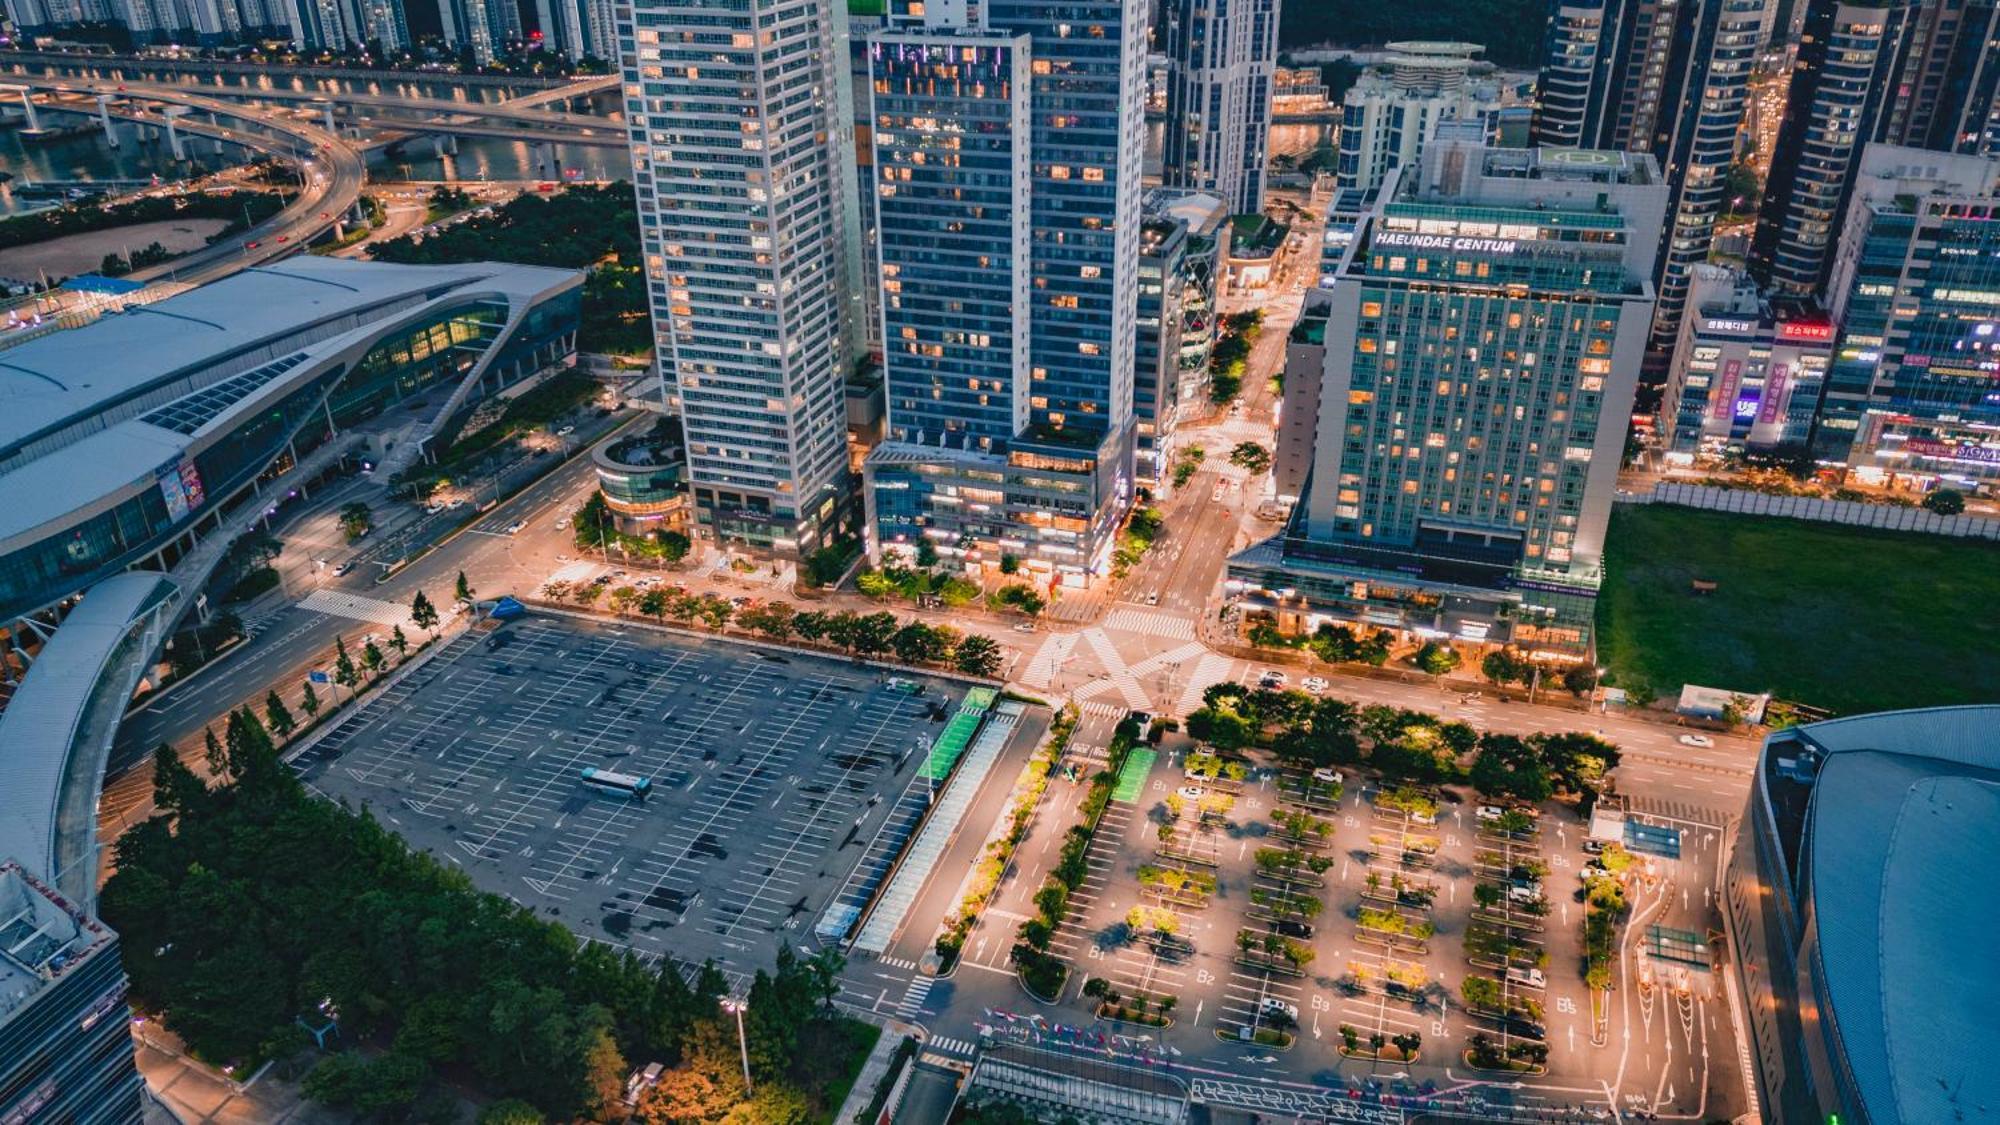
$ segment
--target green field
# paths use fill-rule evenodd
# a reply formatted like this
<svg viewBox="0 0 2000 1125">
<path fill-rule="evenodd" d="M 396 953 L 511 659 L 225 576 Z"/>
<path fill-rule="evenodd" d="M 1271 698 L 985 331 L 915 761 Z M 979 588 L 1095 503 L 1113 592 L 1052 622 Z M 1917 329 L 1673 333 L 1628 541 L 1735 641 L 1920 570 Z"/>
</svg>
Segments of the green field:
<svg viewBox="0 0 2000 1125">
<path fill-rule="evenodd" d="M 1896 534 L 1781 518 L 1758 518 L 1658 505 L 1619 505 L 1609 525 L 1605 581 L 1597 611 L 1599 654 L 1620 683 L 1644 682 L 1665 696 L 1689 682 L 1739 691 L 1771 691 L 1778 697 L 1848 713 L 1944 704 L 2000 701 L 2000 545 L 1932 536 Z M 1692 594 L 1695 578 L 1720 584 L 1713 594 Z"/>
</svg>

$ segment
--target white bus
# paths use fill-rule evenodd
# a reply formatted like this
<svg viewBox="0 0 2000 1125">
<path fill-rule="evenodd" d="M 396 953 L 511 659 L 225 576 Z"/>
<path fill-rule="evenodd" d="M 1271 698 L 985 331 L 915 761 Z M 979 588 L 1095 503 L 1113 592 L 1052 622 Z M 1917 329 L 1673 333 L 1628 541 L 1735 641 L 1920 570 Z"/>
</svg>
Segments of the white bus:
<svg viewBox="0 0 2000 1125">
<path fill-rule="evenodd" d="M 642 800 L 650 794 L 652 783 L 650 779 L 591 767 L 584 767 L 581 772 L 581 780 L 587 785 Z"/>
</svg>

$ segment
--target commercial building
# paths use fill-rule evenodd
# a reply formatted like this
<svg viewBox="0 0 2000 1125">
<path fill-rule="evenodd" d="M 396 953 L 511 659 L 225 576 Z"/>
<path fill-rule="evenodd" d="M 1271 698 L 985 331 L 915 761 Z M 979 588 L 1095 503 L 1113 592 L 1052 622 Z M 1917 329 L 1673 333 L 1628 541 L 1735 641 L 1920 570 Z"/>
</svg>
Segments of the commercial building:
<svg viewBox="0 0 2000 1125">
<path fill-rule="evenodd" d="M 1649 360 L 1653 381 L 1663 374 L 1687 307 L 1690 271 L 1710 257 L 1716 224 L 1726 204 L 1727 173 L 1736 156 L 1756 62 L 1765 39 L 1766 0 L 1562 0 L 1552 9 L 1534 126 L 1537 145 L 1650 153 L 1663 170 L 1670 192 L 1669 211 L 1656 266 L 1657 297 Z"/>
<path fill-rule="evenodd" d="M 1295 503 L 1308 480 L 1313 460 L 1327 350 L 1328 307 L 1322 303 L 1313 303 L 1320 296 L 1316 293 L 1303 308 L 1287 339 L 1282 384 L 1282 404 L 1278 420 L 1272 470 L 1275 497 L 1282 503 Z"/>
<path fill-rule="evenodd" d="M 1170 485 L 1179 422 L 1208 398 L 1209 364 L 1218 328 L 1218 308 L 1231 227 L 1226 207 L 1218 197 L 1204 193 L 1161 188 L 1146 195 L 1136 326 L 1134 398 L 1136 476 L 1158 496 Z"/>
<path fill-rule="evenodd" d="M 1824 459 L 1844 461 L 1866 482 L 1928 485 L 1942 480 L 1963 487 L 1990 487 L 2000 480 L 2000 158 L 1939 153 L 1871 144 L 1863 156 L 1828 292 L 1840 332 L 1814 448 Z"/>
<path fill-rule="evenodd" d="M 1343 96 L 1335 188 L 1374 193 L 1397 167 L 1418 163 L 1424 144 L 1441 120 L 1479 121 L 1488 128 L 1488 140 L 1493 140 L 1500 109 L 1509 104 L 1506 89 L 1490 64 L 1477 63 L 1474 58 L 1485 47 L 1470 43 L 1409 41 L 1389 44 L 1387 62 L 1365 70 Z"/>
<path fill-rule="evenodd" d="M 1685 465 L 1711 461 L 1748 448 L 1805 447 L 1811 435 L 1833 351 L 1834 326 L 1826 314 L 1810 303 L 1771 301 L 1763 298 L 1747 274 L 1722 266 L 1698 265 L 1691 272 L 1690 312 L 1683 321 L 1667 379 L 1658 426 L 1661 447 L 1669 463 Z"/>
<path fill-rule="evenodd" d="M 691 524 L 691 516 L 682 432 L 679 420 L 671 417 L 660 420 L 651 431 L 596 446 L 591 452 L 600 492 L 617 528 L 627 534 L 644 536 L 668 529 L 685 533 Z"/>
<path fill-rule="evenodd" d="M 1133 496 L 1134 350 L 1141 234 L 1139 187 L 1145 9 L 1134 0 L 1062 5 L 1031 0 L 1004 0 L 981 7 L 932 4 L 891 12 L 887 29 L 870 40 L 875 226 L 881 280 L 888 437 L 868 455 L 864 490 L 871 557 L 929 538 L 948 559 L 973 568 L 1014 556 L 1040 581 L 1081 585 L 1108 566 L 1112 538 Z"/>
<path fill-rule="evenodd" d="M 1162 162 L 1164 184 L 1202 191 L 1220 196 L 1236 214 L 1261 211 L 1264 201 L 1280 3 L 1276 0 L 1165 0 L 1160 9 L 1164 22 L 1158 33 L 1169 64 Z"/>
<path fill-rule="evenodd" d="M 1367 219 L 1330 289 L 1326 349 L 1311 476 L 1284 532 L 1231 558 L 1229 592 L 1249 617 L 1269 615 L 1286 631 L 1310 630 L 1322 621 L 1359 621 L 1422 636 L 1507 641 L 1554 656 L 1580 658 L 1590 653 L 1593 599 L 1601 579 L 1603 540 L 1653 301 L 1652 278 L 1668 190 L 1648 155 L 1601 151 L 1487 149 L 1470 124 L 1442 128 L 1419 167 L 1404 168 Z"/>
<path fill-rule="evenodd" d="M 482 399 L 564 367 L 573 356 L 583 276 L 573 271 L 503 265 L 401 266 L 308 256 L 243 271 L 225 280 L 10 348 L 0 368 L 0 619 L 8 673 L 20 681 L 0 712 L 0 1114 L 8 1120 L 137 1121 L 137 1090 L 115 938 L 92 918 L 99 866 L 95 816 L 102 775 L 120 717 L 174 628 L 233 542 L 348 458 L 374 454 L 388 438 L 406 460 L 459 432 Z M 383 459 L 377 480 L 396 471 Z"/>
<path fill-rule="evenodd" d="M 1974 1120 L 2000 1101 L 2000 1072 L 1990 1064 L 2000 1045 L 1992 1010 L 2000 991 L 1980 956 L 2000 921 L 1987 864 L 2000 839 L 2000 707 L 1977 706 L 1881 713 L 1808 724 L 1769 735 L 1760 756 L 1722 890 L 1732 972 L 1746 1018 L 1758 1116 L 1774 1122 L 1918 1123 Z"/>
<path fill-rule="evenodd" d="M 829 5 L 802 0 L 724 8 L 697 0 L 642 0 L 619 26 L 625 102 L 659 363 L 679 386 L 698 534 L 726 545 L 802 558 L 852 531 L 843 382 L 852 356 L 845 336 L 851 182 L 835 149 L 848 128 L 838 88 L 847 78 L 846 60 Z"/>
<path fill-rule="evenodd" d="M 0 1120 L 11 1122 L 57 1121 L 79 1125 L 135 1125 L 143 1119 L 142 1082 L 134 1061 L 124 974 L 115 933 L 14 862 L 0 862 Z"/>
</svg>

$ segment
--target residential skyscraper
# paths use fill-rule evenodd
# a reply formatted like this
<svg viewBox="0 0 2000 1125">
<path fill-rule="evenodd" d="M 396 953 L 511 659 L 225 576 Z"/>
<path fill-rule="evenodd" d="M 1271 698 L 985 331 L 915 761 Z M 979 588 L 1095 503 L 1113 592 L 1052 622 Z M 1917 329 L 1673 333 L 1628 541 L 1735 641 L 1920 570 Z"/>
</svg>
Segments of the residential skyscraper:
<svg viewBox="0 0 2000 1125">
<path fill-rule="evenodd" d="M 1840 333 L 1815 440 L 1816 455 L 1845 462 L 1865 481 L 1925 485 L 1947 477 L 1963 485 L 2000 479 L 2000 159 L 1871 144 L 1864 153 L 1828 290 Z"/>
<path fill-rule="evenodd" d="M 1551 12 L 1534 129 L 1537 145 L 1651 153 L 1663 171 L 1672 195 L 1657 266 L 1655 323 L 1651 332 L 1653 369 L 1657 378 L 1677 337 L 1688 294 L 1690 269 L 1709 258 L 1715 225 L 1725 205 L 1727 171 L 1734 159 L 1749 96 L 1749 81 L 1766 33 L 1764 0 L 1601 0 L 1595 3 L 1558 0 Z"/>
<path fill-rule="evenodd" d="M 496 45 L 504 39 L 492 25 L 486 0 L 438 0 L 443 39 L 447 42 L 469 52 L 476 65 L 483 65 L 492 61 L 496 54 Z M 288 0 L 294 4 L 313 2 L 313 0 Z"/>
<path fill-rule="evenodd" d="M 1375 191 L 1397 167 L 1418 162 L 1425 141 L 1443 120 L 1486 120 L 1504 104 L 1500 82 L 1486 75 L 1474 75 L 1474 56 L 1485 49 L 1478 44 L 1443 42 L 1400 42 L 1387 45 L 1392 53 L 1384 65 L 1366 70 L 1343 95 L 1336 187 L 1340 190 Z"/>
<path fill-rule="evenodd" d="M 1650 155 L 1612 151 L 1487 149 L 1472 124 L 1442 127 L 1419 166 L 1404 168 L 1365 221 L 1330 290 L 1313 462 L 1301 499 L 1283 535 L 1239 553 L 1229 564 L 1230 591 L 1250 621 L 1269 616 L 1286 631 L 1310 631 L 1324 621 L 1366 622 L 1422 635 L 1505 641 L 1560 657 L 1583 658 L 1591 651 L 1592 608 L 1602 572 L 1603 540 L 1653 304 L 1652 278 L 1669 191 Z"/>
<path fill-rule="evenodd" d="M 1803 29 L 1788 96 L 1787 112 L 1779 133 L 1750 257 L 1751 272 L 1773 293 L 1792 296 L 1814 296 L 1826 279 L 1863 145 L 1881 139 L 1885 115 L 1904 63 L 1913 4 L 1903 0 L 1806 0 Z"/>
<path fill-rule="evenodd" d="M 1108 565 L 1112 536 L 1132 496 L 1133 398 L 1145 9 L 1137 0 L 1098 0 L 1080 5 L 1034 0 L 1000 0 L 980 7 L 935 3 L 892 10 L 889 30 L 871 41 L 875 189 L 889 439 L 871 453 L 866 468 L 871 553 L 929 538 L 947 557 L 969 566 L 1020 558 L 1039 582 L 1081 584 Z M 1014 82 L 1016 63 L 1025 58 L 1026 86 Z"/>
<path fill-rule="evenodd" d="M 842 338 L 843 173 L 836 166 L 835 83 L 845 81 L 845 58 L 836 59 L 830 6 L 811 0 L 642 0 L 620 29 L 620 52 L 659 363 L 681 395 L 696 519 L 703 537 L 789 556 L 805 556 L 838 538 L 850 515 L 842 383 L 849 354 Z"/>
<path fill-rule="evenodd" d="M 1280 0 L 1164 0 L 1161 46 L 1169 62 L 1162 179 L 1167 186 L 1192 188 L 1221 196 L 1235 213 L 1253 213 L 1263 209 Z"/>
<path fill-rule="evenodd" d="M 545 49 L 556 51 L 573 61 L 588 57 L 610 60 L 617 57 L 617 35 L 611 0 L 536 0 L 538 23 L 544 37 Z"/>
</svg>

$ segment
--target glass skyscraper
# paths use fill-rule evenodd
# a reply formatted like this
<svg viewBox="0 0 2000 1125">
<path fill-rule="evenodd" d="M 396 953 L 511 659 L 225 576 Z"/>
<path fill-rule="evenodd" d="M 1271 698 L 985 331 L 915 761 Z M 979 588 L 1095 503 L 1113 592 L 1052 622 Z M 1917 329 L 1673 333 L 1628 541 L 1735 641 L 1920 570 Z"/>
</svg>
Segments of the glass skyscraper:
<svg viewBox="0 0 2000 1125">
<path fill-rule="evenodd" d="M 865 468 L 871 554 L 908 547 L 922 536 L 956 564 L 975 569 L 1013 555 L 1038 582 L 1082 584 L 1108 564 L 1112 538 L 1132 496 L 1134 321 L 1136 311 L 1145 8 L 1134 0 L 1063 4 L 1010 0 L 982 5 L 946 2 L 893 5 L 887 30 L 870 41 L 873 153 L 889 438 L 871 454 Z"/>
<path fill-rule="evenodd" d="M 1263 209 L 1270 125 L 1272 80 L 1276 62 L 1279 7 L 1277 0 L 1167 0 L 1162 6 L 1161 48 L 1168 60 L 1167 117 L 1164 135 L 1163 178 L 1166 185 L 1210 192 L 1222 197 L 1235 213 L 1255 213 Z"/>
</svg>

